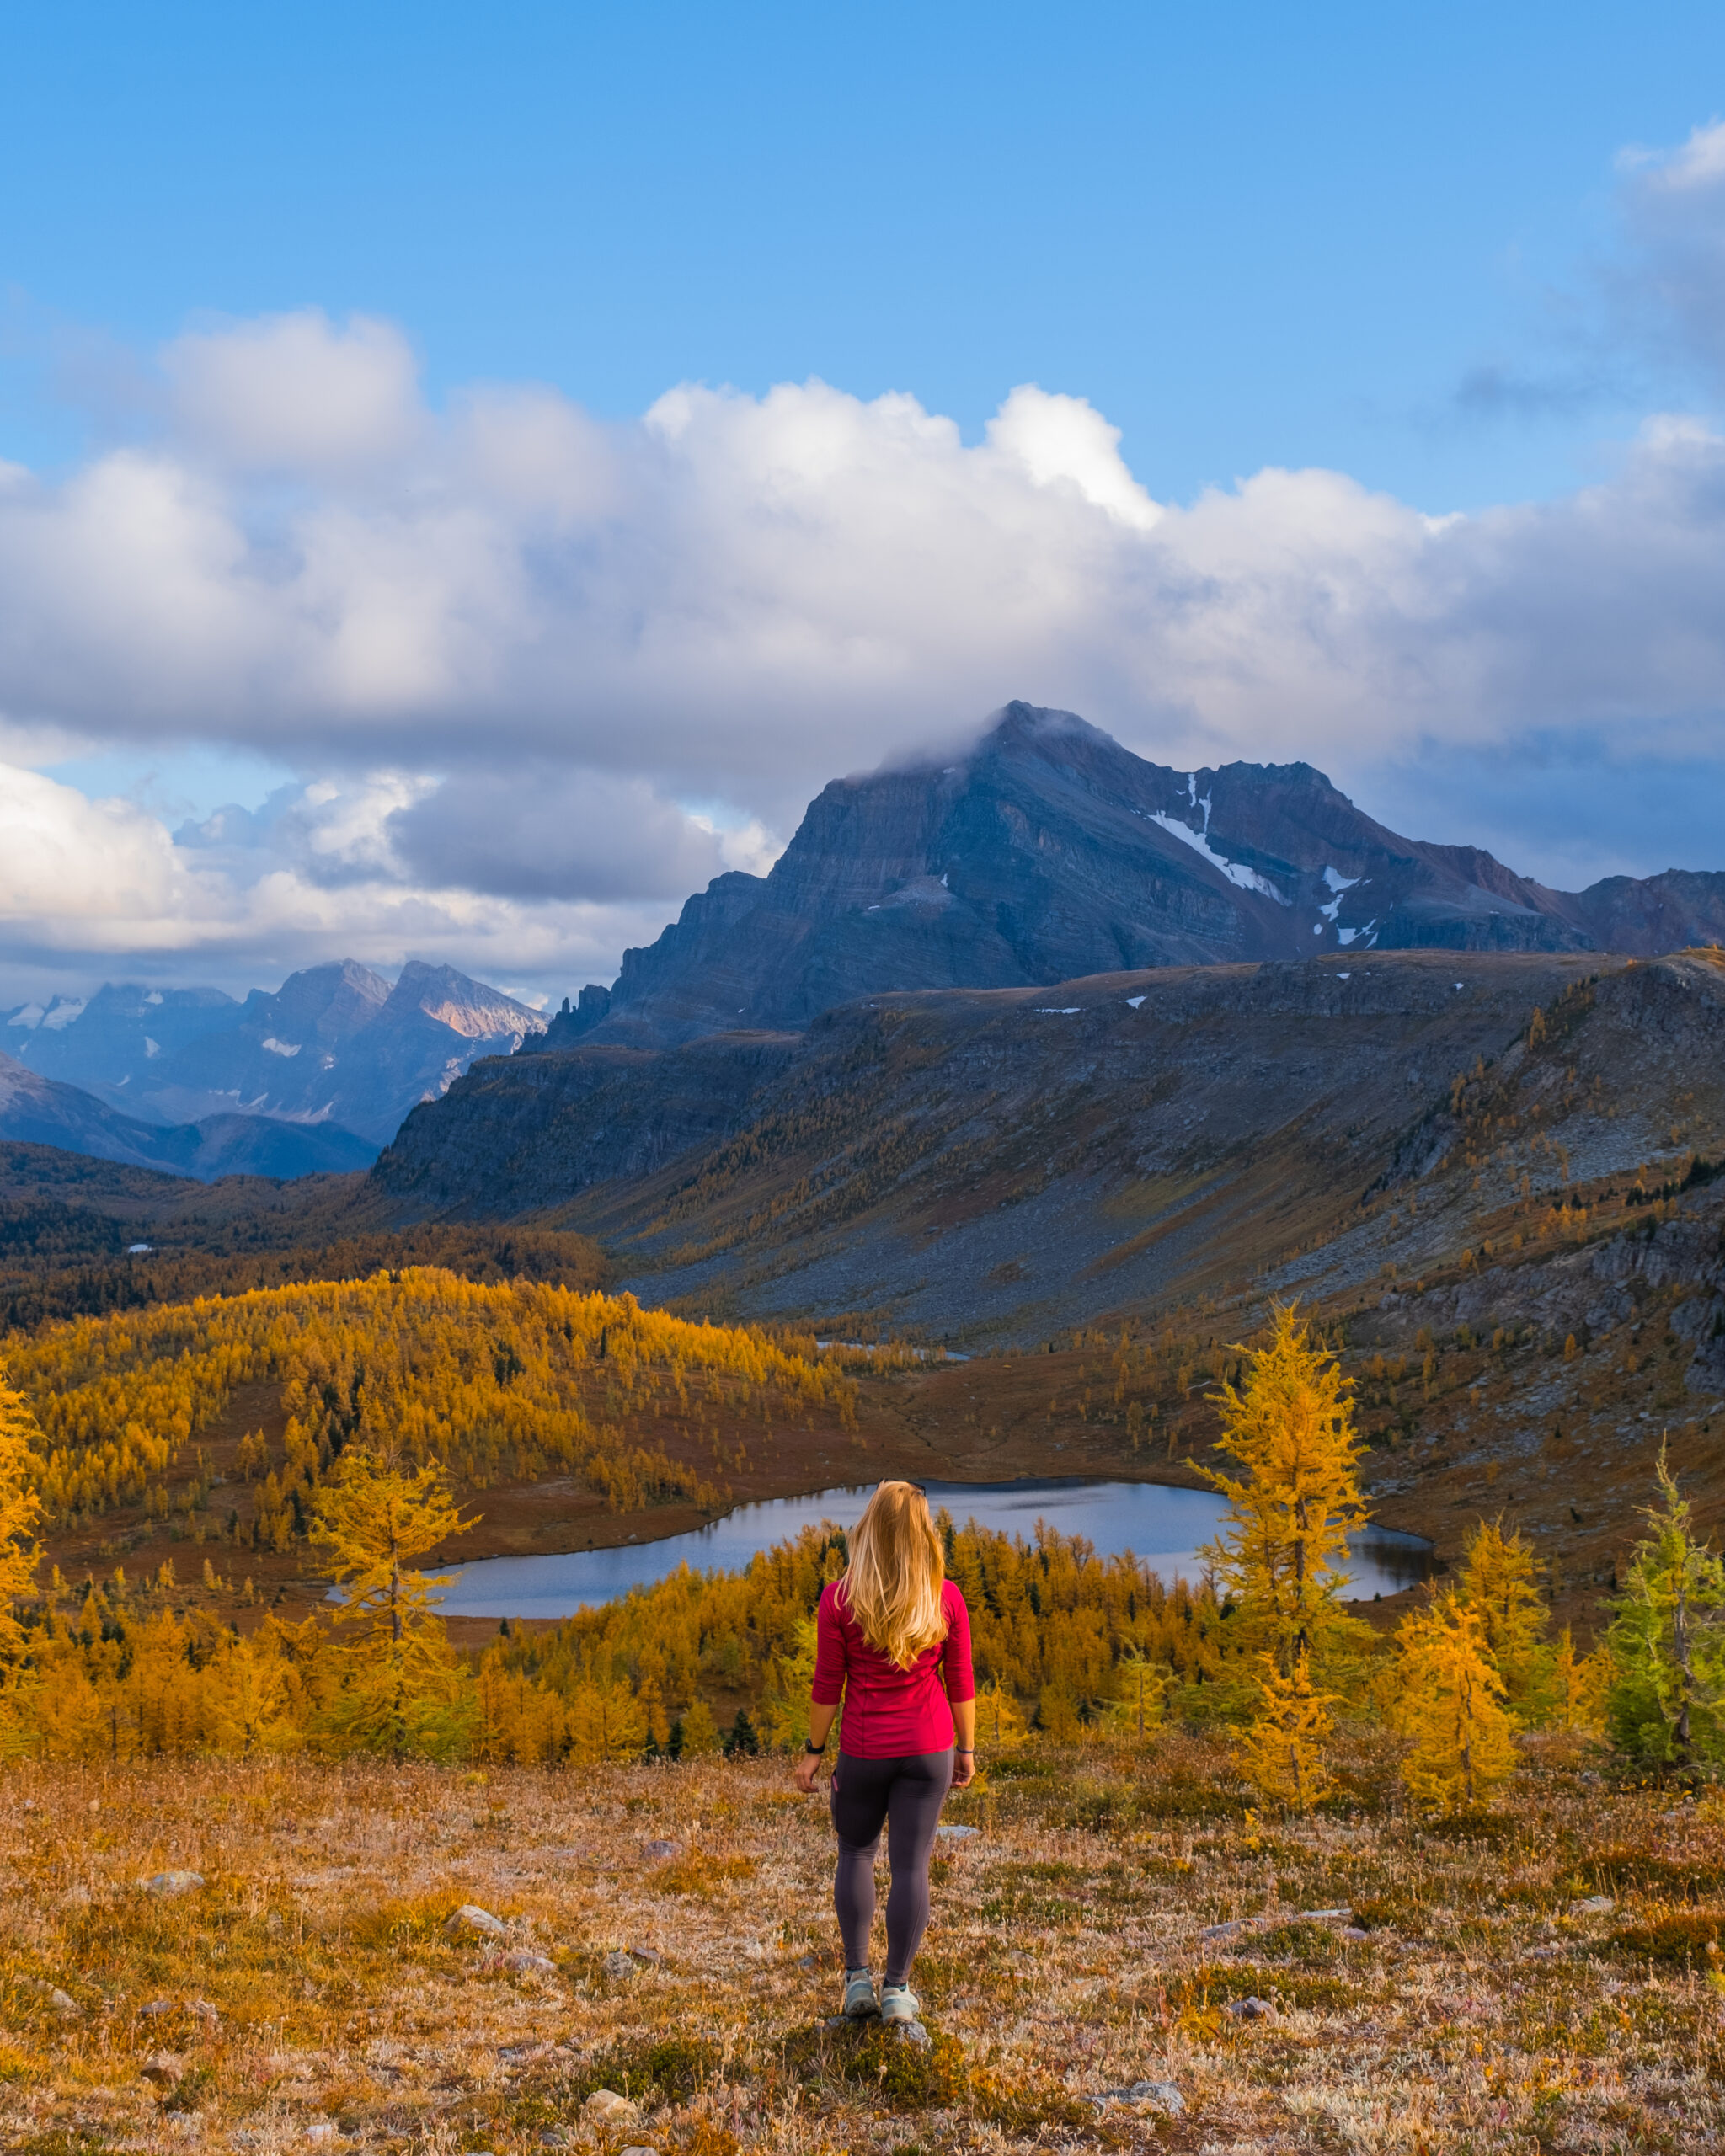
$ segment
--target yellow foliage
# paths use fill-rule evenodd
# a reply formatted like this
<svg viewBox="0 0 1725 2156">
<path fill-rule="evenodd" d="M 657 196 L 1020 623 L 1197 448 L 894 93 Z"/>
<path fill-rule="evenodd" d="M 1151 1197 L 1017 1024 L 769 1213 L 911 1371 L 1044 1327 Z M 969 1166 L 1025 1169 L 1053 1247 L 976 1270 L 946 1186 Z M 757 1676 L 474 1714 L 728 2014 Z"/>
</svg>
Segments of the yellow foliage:
<svg viewBox="0 0 1725 2156">
<path fill-rule="evenodd" d="M 336 1726 L 353 1742 L 393 1754 L 452 1748 L 451 1713 L 459 1706 L 465 1673 L 448 1646 L 446 1627 L 432 1606 L 431 1589 L 451 1577 L 414 1570 L 411 1562 L 474 1522 L 461 1518 L 441 1469 L 434 1462 L 406 1473 L 383 1465 L 362 1449 L 348 1450 L 321 1492 L 311 1538 L 331 1551 L 330 1573 L 342 1597 L 334 1620 L 344 1636 L 344 1675 L 328 1710 Z"/>
<path fill-rule="evenodd" d="M 1023 1717 L 1012 1693 L 992 1678 L 977 1685 L 975 1737 L 980 1753 L 993 1756 L 1014 1748 L 1024 1742 L 1028 1733 Z"/>
<path fill-rule="evenodd" d="M 1397 1725 L 1412 1743 L 1402 1772 L 1412 1796 L 1429 1808 L 1446 1812 L 1474 1808 L 1513 1772 L 1516 1763 L 1515 1718 L 1505 1707 L 1505 1684 L 1493 1665 L 1480 1613 L 1452 1594 L 1445 1594 L 1406 1616 L 1397 1630 L 1399 1696 L 1397 1707 Z"/>
<path fill-rule="evenodd" d="M 1531 1546 L 1518 1531 L 1505 1535 L 1500 1521 L 1478 1524 L 1467 1542 L 1456 1591 L 1460 1600 L 1477 1612 L 1487 1652 L 1503 1682 L 1509 1705 L 1524 1721 L 1541 1720 L 1551 1689 L 1552 1657 L 1546 1639 L 1550 1617 L 1535 1580 L 1540 1563 Z"/>
<path fill-rule="evenodd" d="M 1333 1785 L 1322 1761 L 1322 1747 L 1333 1731 L 1328 1709 L 1335 1697 L 1313 1690 L 1309 1657 L 1301 1654 L 1290 1674 L 1284 1676 L 1269 1655 L 1259 1657 L 1258 1697 L 1255 1716 L 1236 1752 L 1236 1763 L 1261 1797 L 1307 1812 Z"/>
<path fill-rule="evenodd" d="M 1115 1692 L 1103 1702 L 1099 1726 L 1113 1737 L 1142 1748 L 1155 1736 L 1162 1725 L 1167 1694 L 1173 1681 L 1172 1672 L 1165 1666 L 1152 1662 L 1136 1648 L 1128 1648 L 1119 1657 L 1114 1671 Z"/>
<path fill-rule="evenodd" d="M 1610 1651 L 1602 1645 L 1585 1657 L 1577 1655 L 1569 1628 L 1565 1627 L 1558 1637 L 1553 1666 L 1554 1719 L 1557 1727 L 1597 1737 L 1604 1734 L 1606 1698 L 1616 1673 Z"/>
<path fill-rule="evenodd" d="M 32 1592 L 38 1554 L 35 1537 L 41 1507 L 32 1484 L 38 1430 L 24 1398 L 8 1384 L 5 1366 L 0 1364 L 0 1690 L 9 1685 L 24 1642 L 12 1605 Z"/>
<path fill-rule="evenodd" d="M 312 1492 L 345 1445 L 385 1451 L 420 1465 L 435 1458 L 466 1487 L 574 1471 L 618 1510 L 673 1499 L 716 1508 L 724 1493 L 692 1468 L 627 1438 L 622 1420 L 669 1396 L 685 1401 L 692 1375 L 737 1405 L 776 1398 L 788 1410 L 825 1409 L 853 1420 L 857 1380 L 809 1342 L 782 1347 L 760 1330 L 697 1325 L 613 1297 L 527 1281 L 482 1283 L 427 1267 L 351 1281 L 300 1284 L 49 1325 L 12 1349 L 16 1380 L 41 1427 L 29 1444 L 34 1484 L 45 1513 L 56 1522 L 83 1519 L 125 1504 L 167 1511 L 166 1477 L 190 1442 L 222 1413 L 239 1386 L 276 1385 L 287 1417 L 283 1460 L 272 1468 L 260 1432 L 242 1439 L 236 1466 L 242 1480 L 262 1480 L 253 1536 L 257 1546 L 280 1550 L 307 1529 Z M 209 1492 L 205 1481 L 178 1501 L 201 1506 Z"/>
<path fill-rule="evenodd" d="M 1336 1596 L 1346 1572 L 1346 1532 L 1365 1515 L 1355 1470 L 1362 1449 L 1354 1430 L 1346 1380 L 1334 1358 L 1311 1343 L 1291 1306 L 1276 1306 L 1270 1346 L 1247 1354 L 1243 1385 L 1224 1382 L 1218 1396 L 1223 1428 L 1217 1448 L 1241 1465 L 1240 1476 L 1206 1469 L 1207 1478 L 1229 1500 L 1222 1534 L 1207 1550 L 1226 1588 L 1239 1604 L 1240 1632 L 1245 1646 L 1269 1654 L 1281 1674 L 1290 1677 L 1302 1656 L 1318 1657 L 1360 1629 L 1341 1611 Z"/>
</svg>

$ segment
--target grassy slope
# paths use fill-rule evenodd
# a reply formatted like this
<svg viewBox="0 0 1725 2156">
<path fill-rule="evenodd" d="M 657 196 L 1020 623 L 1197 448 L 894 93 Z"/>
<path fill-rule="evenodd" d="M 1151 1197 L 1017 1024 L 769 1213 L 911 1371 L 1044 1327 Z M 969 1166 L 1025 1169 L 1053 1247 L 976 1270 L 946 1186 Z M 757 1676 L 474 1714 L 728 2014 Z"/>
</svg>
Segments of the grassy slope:
<svg viewBox="0 0 1725 2156">
<path fill-rule="evenodd" d="M 0 1853 L 10 1886 L 0 1921 L 0 2143 L 19 2156 L 92 2156 L 118 2148 L 306 2148 L 310 2128 L 338 2127 L 354 2147 L 528 2154 L 559 2131 L 582 2143 L 585 2098 L 628 2080 L 647 2116 L 585 2143 L 695 2153 L 1016 2150 L 1063 2147 L 1387 2152 L 1701 2149 L 1725 2136 L 1720 1991 L 1706 1973 L 1725 1890 L 1725 1818 L 1717 1805 L 1628 1789 L 1537 1754 L 1518 1784 L 1514 1812 L 1437 1833 L 1369 1806 L 1292 1825 L 1244 1814 L 1220 1753 L 1172 1736 L 1147 1760 L 1026 1752 L 948 1813 L 983 1830 L 937 1860 L 934 1921 L 917 1973 L 936 2046 L 925 2056 L 820 2025 L 836 1999 L 825 1806 L 795 1797 L 780 1762 L 476 1775 L 284 1763 L 84 1774 L 22 1768 L 8 1777 Z M 554 1972 L 511 1974 L 486 1946 L 451 1943 L 441 1921 L 462 1902 L 490 1908 Z M 1187 2107 L 1178 2121 L 1084 2100 L 1140 2079 L 1174 2082 Z M 137 1891 L 139 1878 L 181 1865 L 204 1874 L 203 1890 L 165 1903 Z M 1206 1942 L 1204 1926 L 1268 1912 L 1275 1929 Z M 1370 1929 L 1362 1940 L 1297 1913 L 1345 1905 Z M 638 1945 L 662 1957 L 631 1977 L 609 1973 L 605 1956 Z M 1240 2021 L 1225 2009 L 1245 1996 L 1271 2002 L 1269 2018 Z"/>
</svg>

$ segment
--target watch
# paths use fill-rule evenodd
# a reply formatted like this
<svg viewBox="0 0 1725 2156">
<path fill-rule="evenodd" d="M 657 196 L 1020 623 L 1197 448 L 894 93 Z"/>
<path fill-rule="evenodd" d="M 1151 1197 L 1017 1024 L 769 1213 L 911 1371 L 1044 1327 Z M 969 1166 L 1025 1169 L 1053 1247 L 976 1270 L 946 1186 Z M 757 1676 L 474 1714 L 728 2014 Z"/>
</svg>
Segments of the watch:
<svg viewBox="0 0 1725 2156">
<path fill-rule="evenodd" d="M 818 1758 L 824 1756 L 825 1744 L 818 1746 L 809 1741 L 805 1741 L 804 1750 L 805 1754 Z"/>
</svg>

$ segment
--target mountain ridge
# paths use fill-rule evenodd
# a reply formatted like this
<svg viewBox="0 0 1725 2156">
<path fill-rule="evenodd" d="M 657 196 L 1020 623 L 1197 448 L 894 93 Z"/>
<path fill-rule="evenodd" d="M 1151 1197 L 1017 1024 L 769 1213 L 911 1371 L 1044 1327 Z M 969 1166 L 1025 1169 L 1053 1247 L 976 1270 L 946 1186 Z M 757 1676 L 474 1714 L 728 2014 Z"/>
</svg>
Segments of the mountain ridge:
<svg viewBox="0 0 1725 2156">
<path fill-rule="evenodd" d="M 346 959 L 291 974 L 276 992 L 254 990 L 240 1003 L 215 990 L 160 990 L 109 983 L 74 1012 L 30 1005 L 0 1016 L 0 1043 L 37 1075 L 75 1086 L 134 1121 L 180 1127 L 230 1114 L 348 1129 L 375 1148 L 387 1140 L 413 1104 L 441 1092 L 478 1054 L 511 1053 L 546 1022 L 522 1003 L 449 967 L 410 960 L 393 984 L 358 962 Z"/>
<path fill-rule="evenodd" d="M 49 1146 L 123 1166 L 146 1168 L 206 1182 L 235 1174 L 288 1181 L 314 1174 L 347 1174 L 368 1167 L 377 1156 L 377 1147 L 344 1129 L 325 1123 L 310 1126 L 240 1114 L 218 1114 L 181 1125 L 143 1121 L 126 1114 L 91 1093 L 32 1071 L 12 1057 L 0 1052 L 0 1140 Z"/>
<path fill-rule="evenodd" d="M 764 878 L 730 871 L 692 897 L 654 945 L 629 950 L 611 988 L 591 983 L 526 1050 L 557 1050 L 588 1038 L 660 1046 L 726 1029 L 803 1027 L 824 1008 L 885 990 L 1023 986 L 1151 965 L 1204 965 L 1330 955 L 1346 949 L 1589 950 L 1639 956 L 1725 937 L 1725 873 L 1677 870 L 1652 879 L 1612 878 L 1576 894 L 1552 891 L 1477 848 L 1404 839 L 1364 814 L 1311 764 L 1231 765 L 1182 773 L 1139 757 L 1075 714 L 1012 703 L 957 763 L 922 762 L 830 782 L 811 803 L 789 846 Z"/>
</svg>

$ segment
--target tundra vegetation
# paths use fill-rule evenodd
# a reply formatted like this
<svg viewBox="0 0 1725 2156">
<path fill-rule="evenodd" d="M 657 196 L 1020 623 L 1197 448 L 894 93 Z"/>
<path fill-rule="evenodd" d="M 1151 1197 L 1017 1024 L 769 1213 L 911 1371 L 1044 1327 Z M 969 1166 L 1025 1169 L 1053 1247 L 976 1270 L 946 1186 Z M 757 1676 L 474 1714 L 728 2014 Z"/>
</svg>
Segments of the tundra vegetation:
<svg viewBox="0 0 1725 2156">
<path fill-rule="evenodd" d="M 1340 1538 L 1363 1508 L 1349 1381 L 1291 1309 L 1217 1373 L 1224 1522 L 1208 1578 L 1194 1587 L 1051 1533 L 1028 1543 L 943 1519 L 948 1561 L 974 1612 L 983 1774 L 949 1809 L 930 1940 L 919 1971 L 928 2043 L 826 2023 L 835 1993 L 825 1812 L 793 1795 L 779 1760 L 804 1734 L 814 1599 L 845 1561 L 841 1532 L 814 1529 L 729 1576 L 687 1572 L 560 1624 L 457 1648 L 435 1614 L 434 1561 L 470 1494 L 496 1453 L 464 1390 L 483 1374 L 536 1412 L 579 1357 L 612 1363 L 617 1387 L 725 1380 L 740 1398 L 846 1395 L 843 1364 L 794 1347 L 553 1290 L 500 1304 L 447 1276 L 403 1274 L 352 1289 L 290 1290 L 44 1330 L 0 1393 L 0 1741 L 6 1749 L 0 2135 L 33 2156 L 136 2147 L 532 2148 L 1000 2150 L 1074 2146 L 1393 2150 L 1696 2148 L 1721 2137 L 1725 1874 L 1725 1575 L 1664 1460 L 1599 1646 L 1553 1630 L 1537 1559 L 1521 1534 L 1482 1519 L 1455 1572 L 1382 1632 L 1341 1605 Z M 211 1538 L 201 1577 L 40 1578 L 35 1541 L 56 1505 L 99 1502 L 107 1483 L 76 1468 L 133 1397 L 195 1425 L 220 1390 L 270 1358 L 301 1383 L 297 1478 L 307 1540 L 334 1583 L 334 1621 L 285 1622 L 232 1582 L 244 1540 Z M 136 1444 L 110 1453 L 118 1473 L 150 1471 Z M 550 1415 L 506 1426 L 542 1444 Z"/>
</svg>

